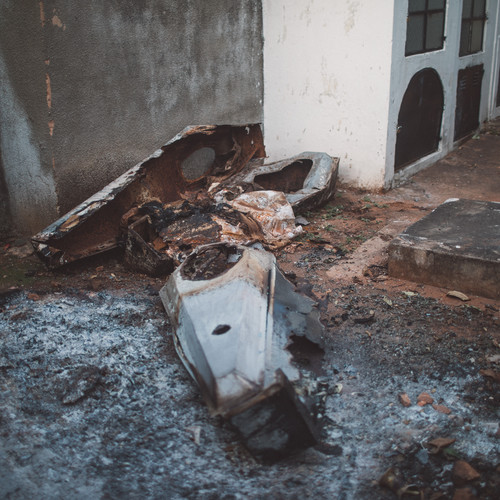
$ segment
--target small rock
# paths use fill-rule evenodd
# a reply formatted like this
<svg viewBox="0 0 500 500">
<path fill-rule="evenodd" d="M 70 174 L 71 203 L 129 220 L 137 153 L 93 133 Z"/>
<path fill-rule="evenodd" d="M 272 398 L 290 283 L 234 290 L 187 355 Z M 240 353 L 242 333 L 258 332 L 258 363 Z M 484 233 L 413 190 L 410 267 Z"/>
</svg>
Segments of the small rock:
<svg viewBox="0 0 500 500">
<path fill-rule="evenodd" d="M 426 465 L 429 461 L 429 455 L 427 451 L 428 450 L 422 449 L 418 451 L 415 456 L 422 465 Z"/>
<path fill-rule="evenodd" d="M 401 404 L 405 407 L 407 407 L 411 406 L 411 401 L 407 393 L 402 393 L 400 394 L 399 395 L 399 400 Z"/>
<path fill-rule="evenodd" d="M 424 406 L 427 404 L 431 404 L 435 401 L 434 400 L 431 395 L 426 392 L 422 392 L 417 398 L 417 403 L 418 405 L 423 407 Z"/>
<path fill-rule="evenodd" d="M 201 430 L 202 430 L 201 426 L 195 425 L 188 427 L 185 429 L 191 434 L 191 438 L 195 443 L 196 445 L 200 445 L 201 439 L 200 441 L 201 435 Z"/>
<path fill-rule="evenodd" d="M 480 474 L 469 464 L 465 461 L 461 460 L 455 461 L 453 472 L 453 476 L 455 480 L 464 482 L 468 482 L 473 481 L 480 478 Z"/>
<path fill-rule="evenodd" d="M 451 413 L 451 410 L 447 407 L 443 405 L 435 404 L 433 404 L 432 407 L 437 411 L 440 413 L 442 413 L 448 415 Z"/>
</svg>

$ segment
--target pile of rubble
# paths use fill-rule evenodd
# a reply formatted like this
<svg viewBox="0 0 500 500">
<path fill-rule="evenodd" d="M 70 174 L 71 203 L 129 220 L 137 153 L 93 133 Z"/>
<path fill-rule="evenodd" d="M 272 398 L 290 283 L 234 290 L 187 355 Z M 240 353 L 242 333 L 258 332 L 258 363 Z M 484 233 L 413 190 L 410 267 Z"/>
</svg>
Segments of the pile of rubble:
<svg viewBox="0 0 500 500">
<path fill-rule="evenodd" d="M 274 460 L 315 443 L 317 433 L 304 400 L 299 397 L 291 384 L 301 379 L 298 370 L 292 366 L 287 348 L 291 336 L 303 336 L 320 345 L 323 330 L 314 301 L 297 293 L 278 268 L 273 254 L 265 250 L 283 247 L 303 230 L 295 221 L 296 215 L 324 204 L 333 197 L 339 160 L 322 153 L 307 152 L 283 161 L 264 164 L 265 152 L 259 124 L 242 126 L 206 126 L 188 127 L 159 150 L 31 239 L 35 250 L 51 269 L 118 247 L 124 248 L 124 260 L 131 269 L 155 276 L 171 276 L 159 295 L 175 329 L 176 349 L 187 370 L 198 384 L 211 412 L 227 418 L 240 433 L 248 449 L 261 458 Z"/>
</svg>

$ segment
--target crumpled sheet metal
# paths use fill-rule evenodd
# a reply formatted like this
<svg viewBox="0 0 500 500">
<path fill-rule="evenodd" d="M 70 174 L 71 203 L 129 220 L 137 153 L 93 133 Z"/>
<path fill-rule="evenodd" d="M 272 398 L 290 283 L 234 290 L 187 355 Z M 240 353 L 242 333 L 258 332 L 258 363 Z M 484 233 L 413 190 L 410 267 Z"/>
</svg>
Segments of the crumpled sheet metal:
<svg viewBox="0 0 500 500">
<path fill-rule="evenodd" d="M 302 226 L 296 226 L 293 210 L 282 192 L 270 191 L 259 191 L 242 194 L 231 202 L 214 204 L 207 202 L 190 203 L 186 200 L 180 205 L 176 203 L 165 204 L 153 203 L 146 204 L 134 211 L 123 225 L 128 227 L 125 245 L 125 262 L 133 269 L 155 276 L 167 275 L 184 260 L 197 246 L 217 242 L 225 242 L 237 244 L 250 244 L 257 241 L 262 243 L 268 248 L 279 248 L 286 245 L 296 236 L 302 232 Z"/>
<path fill-rule="evenodd" d="M 37 254 L 51 268 L 56 268 L 79 259 L 115 248 L 123 240 L 120 225 L 121 217 L 133 207 L 155 200 L 164 203 L 181 199 L 190 192 L 208 188 L 213 182 L 221 182 L 238 172 L 252 160 L 265 157 L 262 133 L 258 123 L 240 126 L 220 125 L 192 126 L 188 127 L 147 158 L 135 166 L 32 238 L 32 243 Z"/>
<path fill-rule="evenodd" d="M 278 191 L 282 191 L 296 214 L 302 213 L 327 203 L 333 196 L 338 173 L 339 158 L 332 158 L 327 153 L 311 152 L 304 152 L 288 159 L 262 165 L 253 164 L 250 168 L 246 168 L 240 173 L 228 179 L 228 183 L 240 184 L 250 184 L 256 189 L 270 189 Z"/>
<path fill-rule="evenodd" d="M 284 193 L 276 191 L 252 191 L 254 192 L 243 193 L 228 204 L 239 212 L 246 214 L 256 221 L 262 232 L 263 236 L 260 241 L 266 244 L 277 248 L 285 245 L 302 232 L 302 227 L 295 224 L 295 215 L 293 210 Z"/>
<path fill-rule="evenodd" d="M 172 275 L 160 292 L 160 296 L 175 330 L 175 343 L 178 354 L 191 375 L 198 384 L 210 411 L 230 419 L 240 432 L 247 446 L 255 455 L 275 459 L 315 443 L 316 433 L 309 414 L 289 383 L 299 378 L 298 370 L 290 364 L 290 355 L 286 348 L 291 334 L 304 335 L 314 342 L 321 342 L 323 329 L 314 301 L 297 293 L 279 270 L 272 254 L 262 250 L 226 244 L 199 246 Z"/>
</svg>

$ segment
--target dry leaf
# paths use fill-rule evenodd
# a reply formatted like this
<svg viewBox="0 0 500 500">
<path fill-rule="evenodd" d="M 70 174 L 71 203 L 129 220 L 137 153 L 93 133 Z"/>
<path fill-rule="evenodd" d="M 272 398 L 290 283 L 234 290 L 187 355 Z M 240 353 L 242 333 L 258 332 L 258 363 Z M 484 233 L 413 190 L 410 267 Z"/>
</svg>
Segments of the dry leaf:
<svg viewBox="0 0 500 500">
<path fill-rule="evenodd" d="M 457 291 L 449 291 L 447 294 L 447 296 L 457 298 L 463 301 L 469 301 L 470 299 L 469 297 L 461 292 Z"/>
<path fill-rule="evenodd" d="M 452 438 L 445 438 L 439 437 L 428 442 L 427 444 L 431 447 L 430 452 L 432 454 L 437 454 L 443 449 L 448 447 L 456 441 L 456 439 Z"/>
<path fill-rule="evenodd" d="M 499 383 L 500 383 L 500 372 L 490 369 L 484 369 L 479 371 L 479 373 L 483 376 L 491 379 Z"/>
</svg>

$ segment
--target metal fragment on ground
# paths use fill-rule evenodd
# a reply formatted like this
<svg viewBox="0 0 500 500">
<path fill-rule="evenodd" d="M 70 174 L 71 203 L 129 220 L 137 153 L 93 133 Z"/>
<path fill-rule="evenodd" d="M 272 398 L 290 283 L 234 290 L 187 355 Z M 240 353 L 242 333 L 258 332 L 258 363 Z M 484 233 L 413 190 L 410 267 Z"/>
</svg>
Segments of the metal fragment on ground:
<svg viewBox="0 0 500 500">
<path fill-rule="evenodd" d="M 284 193 L 277 191 L 253 191 L 255 192 L 244 193 L 235 198 L 230 204 L 234 209 L 251 217 L 258 225 L 262 232 L 262 236 L 261 241 L 273 247 L 281 247 L 287 244 L 295 237 L 302 233 L 302 227 L 295 224 L 295 217 L 292 206 L 288 202 Z"/>
<path fill-rule="evenodd" d="M 290 334 L 307 336 L 313 342 L 320 342 L 323 330 L 313 299 L 297 294 L 278 269 L 274 256 L 269 252 L 228 244 L 213 244 L 197 248 L 171 276 L 159 294 L 175 329 L 176 349 L 186 368 L 198 384 L 211 413 L 224 416 L 237 428 L 249 450 L 258 457 L 273 460 L 316 443 L 316 432 L 308 411 L 290 384 L 299 378 L 299 372 L 290 363 L 290 354 L 286 349 Z"/>
<path fill-rule="evenodd" d="M 292 206 L 295 213 L 299 214 L 318 207 L 328 202 L 333 196 L 338 173 L 339 158 L 332 158 L 327 153 L 313 152 L 305 152 L 287 159 L 263 165 L 250 165 L 228 181 L 236 183 L 252 185 L 254 189 L 282 191 Z"/>
</svg>

